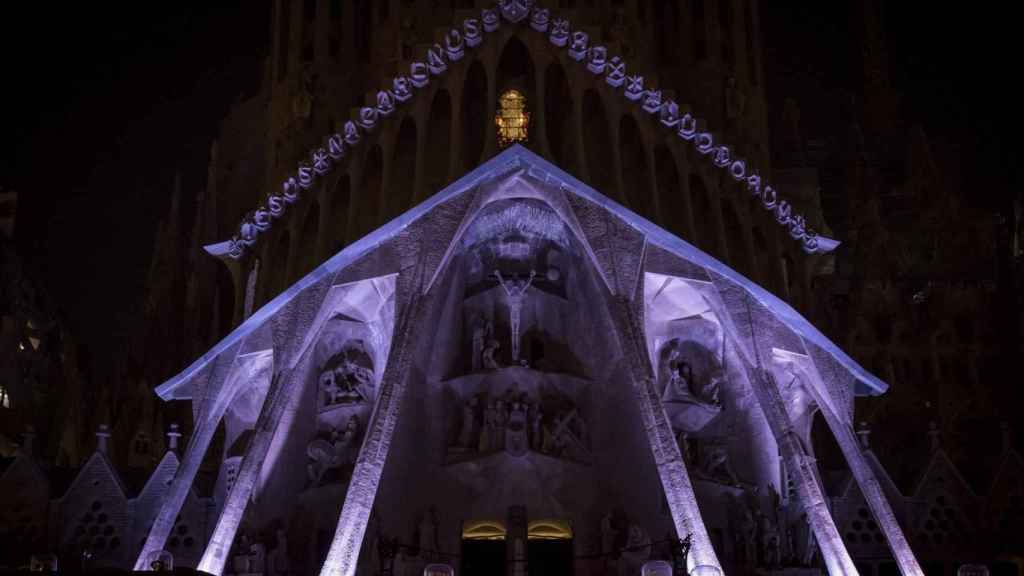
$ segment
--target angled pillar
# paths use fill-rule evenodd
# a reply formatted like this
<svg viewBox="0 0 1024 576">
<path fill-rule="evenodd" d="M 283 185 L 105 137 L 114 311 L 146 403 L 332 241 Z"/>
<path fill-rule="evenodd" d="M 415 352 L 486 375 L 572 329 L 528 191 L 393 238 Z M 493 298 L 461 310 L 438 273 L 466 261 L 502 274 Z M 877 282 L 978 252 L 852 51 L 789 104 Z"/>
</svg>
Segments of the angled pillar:
<svg viewBox="0 0 1024 576">
<path fill-rule="evenodd" d="M 168 492 L 136 561 L 134 567 L 135 571 L 150 570 L 149 559 L 164 549 L 165 544 L 174 526 L 175 521 L 185 500 L 216 430 L 226 410 L 228 402 L 217 399 L 209 405 L 209 409 L 197 419 L 197 424 L 187 446 L 181 465 L 177 471 Z"/>
<path fill-rule="evenodd" d="M 217 576 L 221 575 L 240 523 L 243 518 L 267 453 L 282 420 L 291 418 L 284 411 L 294 412 L 301 389 L 301 368 L 305 364 L 300 362 L 296 368 L 278 374 L 271 384 L 235 480 L 229 493 L 197 569 Z"/>
<path fill-rule="evenodd" d="M 885 536 L 894 558 L 904 576 L 923 576 L 923 572 L 918 562 L 872 469 L 864 457 L 863 453 L 851 427 L 841 420 L 828 403 L 824 402 L 813 385 L 807 385 L 832 433 L 836 439 L 858 486 L 866 501 L 878 525 Z"/>
<path fill-rule="evenodd" d="M 411 329 L 421 317 L 426 299 L 413 287 L 414 292 L 411 296 L 401 323 L 395 328 L 396 344 L 392 349 L 382 380 L 378 396 L 349 484 L 334 536 L 320 574 L 324 576 L 354 576 L 365 532 L 395 429 L 399 409 L 407 385 L 406 379 L 414 345 L 409 336 Z"/>
<path fill-rule="evenodd" d="M 761 407 L 780 449 L 787 469 L 793 473 L 799 499 L 802 504 L 819 546 L 829 574 L 833 576 L 858 575 L 857 571 L 834 522 L 816 473 L 816 465 L 804 449 L 789 417 L 781 394 L 771 374 L 759 366 L 751 366 L 743 362 L 756 399 Z M 757 346 L 756 340 L 752 345 Z"/>
<path fill-rule="evenodd" d="M 629 300 L 612 296 L 615 301 L 610 312 L 627 362 L 633 387 L 639 406 L 643 422 L 678 536 L 683 539 L 688 534 L 692 536 L 692 545 L 688 558 L 687 571 L 691 571 L 697 566 L 711 566 L 722 569 L 701 516 L 691 481 L 655 384 L 649 364 L 646 360 L 646 349 L 637 315 L 632 310 Z"/>
</svg>

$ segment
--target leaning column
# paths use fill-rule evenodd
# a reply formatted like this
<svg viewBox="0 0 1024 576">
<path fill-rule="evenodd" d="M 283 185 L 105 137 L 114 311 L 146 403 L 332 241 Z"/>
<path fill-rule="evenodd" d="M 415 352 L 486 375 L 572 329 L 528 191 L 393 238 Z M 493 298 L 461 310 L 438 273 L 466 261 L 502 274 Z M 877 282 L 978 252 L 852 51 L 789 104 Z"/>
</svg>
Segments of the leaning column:
<svg viewBox="0 0 1024 576">
<path fill-rule="evenodd" d="M 627 365 L 634 392 L 638 402 L 643 422 L 678 536 L 691 535 L 692 545 L 688 558 L 687 572 L 698 566 L 712 566 L 722 571 L 707 530 L 702 518 L 690 478 L 650 370 L 637 317 L 632 311 L 628 299 L 612 296 L 616 301 L 612 306 L 611 314 Z"/>
<path fill-rule="evenodd" d="M 183 460 L 174 478 L 164 501 L 135 563 L 134 570 L 139 571 L 149 570 L 148 561 L 153 555 L 162 551 L 175 523 L 177 517 L 185 500 L 216 430 L 226 410 L 228 402 L 219 397 L 215 397 L 208 411 L 200 418 L 192 436 L 189 441 Z"/>
<path fill-rule="evenodd" d="M 816 538 L 829 574 L 833 576 L 858 575 L 857 571 L 836 527 L 821 487 L 817 480 L 814 463 L 804 449 L 789 417 L 780 392 L 771 374 L 760 366 L 754 367 L 744 363 L 750 384 L 781 451 L 787 470 L 794 471 L 797 493 Z"/>
<path fill-rule="evenodd" d="M 395 429 L 399 409 L 407 384 L 406 380 L 414 343 L 410 338 L 410 332 L 420 318 L 426 299 L 415 288 L 402 323 L 396 327 L 397 344 L 393 348 L 383 376 L 377 400 L 350 481 L 333 540 L 320 574 L 324 576 L 355 576 L 360 549 Z"/>
<path fill-rule="evenodd" d="M 238 473 L 218 518 L 213 532 L 197 568 L 201 571 L 218 576 L 222 574 L 229 553 L 272 441 L 283 419 L 291 420 L 300 394 L 302 368 L 294 368 L 278 375 L 271 384 Z M 301 362 L 297 365 L 301 367 L 305 364 Z M 285 414 L 286 408 L 290 414 Z"/>
<path fill-rule="evenodd" d="M 885 497 L 877 478 L 866 460 L 850 426 L 843 422 L 827 403 L 822 399 L 813 385 L 807 386 L 819 407 L 832 433 L 836 439 L 858 486 L 887 541 L 894 558 L 904 576 L 923 576 L 923 572 L 895 516 L 890 504 Z"/>
</svg>

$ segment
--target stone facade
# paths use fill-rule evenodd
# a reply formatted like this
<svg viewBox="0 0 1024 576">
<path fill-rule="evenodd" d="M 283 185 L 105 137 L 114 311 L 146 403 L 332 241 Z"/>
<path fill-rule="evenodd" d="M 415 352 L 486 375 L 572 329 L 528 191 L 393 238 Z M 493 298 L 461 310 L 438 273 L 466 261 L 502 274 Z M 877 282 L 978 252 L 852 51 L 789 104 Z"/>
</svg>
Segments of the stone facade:
<svg viewBox="0 0 1024 576">
<path fill-rule="evenodd" d="M 440 239 L 414 227 L 407 211 L 499 152 L 493 121 L 499 94 L 513 87 L 524 94 L 532 116 L 528 149 L 786 301 L 899 394 L 904 383 L 941 381 L 984 364 L 991 335 L 946 321 L 922 331 L 921 316 L 903 312 L 899 292 L 884 281 L 886 225 L 879 204 L 887 192 L 872 174 L 857 127 L 851 130 L 838 183 L 849 203 L 850 223 L 829 223 L 817 188 L 836 174 L 807 158 L 797 122 L 792 155 L 773 155 L 761 67 L 758 3 L 558 2 L 546 24 L 496 11 L 498 26 L 458 59 L 441 55 L 445 69 L 384 118 L 378 92 L 435 50 L 451 48 L 448 31 L 472 18 L 488 23 L 478 3 L 302 1 L 274 1 L 273 40 L 260 93 L 232 108 L 211 151 L 206 188 L 197 196 L 191 233 L 184 229 L 179 191 L 159 234 L 148 286 L 147 327 L 136 359 L 147 379 L 165 380 L 208 350 L 219 359 L 200 371 L 195 389 L 163 385 L 163 398 L 192 401 L 180 414 L 189 434 L 188 476 L 212 487 L 200 497 L 179 475 L 169 488 L 180 514 L 150 485 L 133 495 L 105 455 L 92 455 L 83 464 L 97 491 L 61 492 L 48 506 L 51 527 L 85 515 L 99 501 L 115 534 L 132 532 L 100 562 L 146 567 L 137 550 L 161 527 L 150 548 L 171 550 L 176 562 L 226 572 L 317 572 L 324 565 L 382 569 L 375 545 L 390 538 L 437 554 L 404 548 L 394 562 L 411 573 L 457 549 L 468 520 L 505 520 L 508 507 L 525 505 L 529 519 L 572 518 L 574 553 L 585 557 L 669 534 L 698 533 L 693 557 L 714 558 L 737 575 L 761 565 L 822 564 L 802 515 L 815 485 L 830 533 L 829 560 L 847 554 L 862 573 L 886 574 L 893 562 L 871 507 L 849 474 L 834 482 L 824 468 L 801 479 L 792 470 L 814 453 L 815 405 L 827 400 L 836 420 L 851 429 L 836 439 L 850 453 L 855 396 L 871 392 L 815 346 L 749 311 L 749 325 L 771 330 L 770 345 L 814 358 L 817 390 L 777 394 L 803 408 L 776 413 L 799 426 L 786 458 L 779 459 L 780 431 L 760 414 L 776 394 L 752 387 L 759 375 L 743 368 L 755 356 L 791 367 L 721 316 L 742 317 L 730 296 L 746 297 L 697 262 L 681 259 L 570 193 L 526 208 L 568 229 L 561 239 L 530 230 L 509 230 L 501 245 L 481 250 L 511 218 L 500 210 L 453 246 L 454 226 Z M 809 254 L 748 189 L 654 116 L 591 68 L 601 63 L 588 48 L 582 63 L 555 41 L 558 18 L 644 75 L 644 86 L 703 120 L 697 126 L 760 174 L 824 237 L 834 228 L 854 251 Z M 941 495 L 970 529 L 1020 517 L 1006 470 L 1020 464 L 1012 450 L 990 495 L 978 498 L 968 487 L 940 493 L 931 480 L 915 490 L 899 490 L 869 450 L 857 472 L 870 472 L 923 565 L 935 558 L 948 572 L 961 556 L 938 544 L 929 516 Z M 629 317 L 650 316 L 636 290 L 650 286 L 654 274 L 716 285 L 719 320 L 688 319 L 682 333 L 644 342 L 629 361 Z M 234 238 L 271 200 L 333 134 L 345 135 L 348 120 L 358 126 L 360 141 L 295 200 L 238 258 L 210 259 L 202 245 Z M 114 425 L 113 449 L 127 466 L 136 445 L 152 444 L 138 462 L 156 478 L 179 463 L 170 453 L 157 464 L 164 409 L 149 409 L 145 381 L 137 377 L 139 410 Z M 949 202 L 923 133 L 915 133 L 908 150 L 908 189 L 928 207 L 933 234 L 940 234 Z M 542 265 L 514 322 L 506 291 L 490 275 L 490 257 L 525 250 Z M 346 264 L 331 281 L 305 276 L 338 252 L 401 214 L 412 229 L 369 252 L 379 232 L 353 248 L 363 259 Z M 928 285 L 923 308 L 984 299 L 986 286 Z M 456 224 L 488 200 L 481 191 L 431 208 L 445 224 Z M 604 301 L 605 291 L 631 299 L 589 324 L 578 319 L 580 302 Z M 404 392 L 403 414 L 417 404 L 436 416 L 394 421 L 373 416 Z M 501 482 L 519 462 L 530 462 L 532 487 L 506 493 Z M 265 327 L 226 351 L 221 339 L 254 314 Z M 645 405 L 665 408 L 662 428 L 616 428 L 609 421 L 646 421 Z M 431 348 L 395 327 L 404 322 L 437 330 Z M 581 573 L 607 573 L 605 560 L 576 563 Z M 64 551 L 70 539 L 49 529 L 48 549 Z M 615 569 L 637 570 L 643 555 L 619 558 Z M 695 512 L 697 502 L 732 502 L 724 510 Z M 946 429 L 957 406 L 936 399 Z M 578 489 L 595 474 L 606 479 L 593 493 Z M 390 303 L 367 315 L 366 297 Z M 881 334 L 876 319 L 904 318 Z M 849 263 L 870 282 L 849 282 Z M 983 237 L 992 230 L 977 217 L 972 228 Z M 475 495 L 469 503 L 441 477 Z M 953 465 L 936 455 L 928 471 Z M 869 418 L 877 430 L 887 423 L 876 411 Z M 370 131 L 363 108 L 377 109 Z M 251 381 L 240 391 L 238 370 Z M 525 284 L 531 269 L 514 270 Z M 781 367 L 775 382 L 793 375 Z"/>
</svg>

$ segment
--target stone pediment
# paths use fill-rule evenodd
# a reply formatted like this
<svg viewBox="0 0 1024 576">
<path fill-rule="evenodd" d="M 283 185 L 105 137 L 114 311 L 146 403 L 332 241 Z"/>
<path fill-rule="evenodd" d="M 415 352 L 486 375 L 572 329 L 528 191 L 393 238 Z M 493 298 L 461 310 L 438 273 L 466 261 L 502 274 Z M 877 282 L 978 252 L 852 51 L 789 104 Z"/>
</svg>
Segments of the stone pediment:
<svg viewBox="0 0 1024 576">
<path fill-rule="evenodd" d="M 249 348 L 245 342 L 259 338 L 268 329 L 288 325 L 294 334 L 274 336 L 275 342 L 305 340 L 309 331 L 290 320 L 296 307 L 310 311 L 303 315 L 316 319 L 333 287 L 351 282 L 351 268 L 360 267 L 360 277 L 377 278 L 414 271 L 417 290 L 424 293 L 430 290 L 481 210 L 493 202 L 526 197 L 545 202 L 556 212 L 579 242 L 610 293 L 630 300 L 637 292 L 647 260 L 658 270 L 685 269 L 687 276 L 708 278 L 707 289 L 720 293 L 736 293 L 736 297 L 720 299 L 728 313 L 740 317 L 754 307 L 759 315 L 768 316 L 788 334 L 794 352 L 812 354 L 819 365 L 826 361 L 844 373 L 859 395 L 879 395 L 889 387 L 846 354 L 787 303 L 722 262 L 626 208 L 523 147 L 514 145 L 482 164 L 420 204 L 335 254 L 257 311 L 188 368 L 156 389 L 163 399 L 182 398 L 181 391 L 203 386 L 204 374 L 222 355 Z M 420 253 L 427 245 L 434 258 L 403 258 L 401 251 Z M 380 250 L 391 252 L 392 258 L 373 257 Z M 372 269 L 363 270 L 366 262 L 373 262 Z"/>
</svg>

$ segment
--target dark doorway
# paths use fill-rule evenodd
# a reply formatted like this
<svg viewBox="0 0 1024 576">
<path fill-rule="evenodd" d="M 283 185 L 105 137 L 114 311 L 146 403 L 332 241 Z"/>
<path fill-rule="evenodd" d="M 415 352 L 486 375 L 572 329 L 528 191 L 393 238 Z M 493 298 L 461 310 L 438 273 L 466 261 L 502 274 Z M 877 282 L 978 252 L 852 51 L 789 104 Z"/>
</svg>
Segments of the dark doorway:
<svg viewBox="0 0 1024 576">
<path fill-rule="evenodd" d="M 573 549 L 572 540 L 566 539 L 541 539 L 528 541 L 528 567 L 530 576 L 563 576 L 573 574 Z"/>
<path fill-rule="evenodd" d="M 505 540 L 462 540 L 462 567 L 461 574 L 465 576 L 499 576 L 505 573 L 506 545 Z"/>
</svg>

